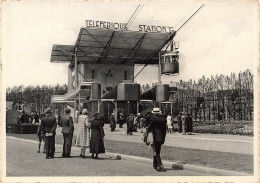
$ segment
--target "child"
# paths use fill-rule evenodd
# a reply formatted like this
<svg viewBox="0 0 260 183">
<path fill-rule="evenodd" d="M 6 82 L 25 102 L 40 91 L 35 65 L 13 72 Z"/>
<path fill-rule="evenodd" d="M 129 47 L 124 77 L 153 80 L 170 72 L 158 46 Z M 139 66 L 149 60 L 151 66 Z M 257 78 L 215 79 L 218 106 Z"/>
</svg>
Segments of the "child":
<svg viewBox="0 0 260 183">
<path fill-rule="evenodd" d="M 44 134 L 43 134 L 41 129 L 40 128 L 40 124 L 38 127 L 37 134 L 39 141 L 38 149 L 37 153 L 40 153 L 41 142 L 45 140 L 44 138 Z M 43 153 L 47 152 L 46 151 L 45 142 L 44 143 L 44 148 Z"/>
</svg>

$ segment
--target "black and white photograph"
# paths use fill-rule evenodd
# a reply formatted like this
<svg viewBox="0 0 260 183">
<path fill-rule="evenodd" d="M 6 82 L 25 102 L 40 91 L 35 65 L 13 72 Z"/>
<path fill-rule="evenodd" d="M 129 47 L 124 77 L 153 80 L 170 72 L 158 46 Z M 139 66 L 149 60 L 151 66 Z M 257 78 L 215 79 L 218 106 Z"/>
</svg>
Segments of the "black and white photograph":
<svg viewBox="0 0 260 183">
<path fill-rule="evenodd" d="M 257 96 L 259 91 L 258 79 L 259 55 L 259 2 L 254 0 L 240 1 L 192 1 L 107 1 L 2 1 L 1 6 L 1 38 L 1 68 L 2 108 L 1 122 L 1 182 L 63 182 L 195 182 L 255 182 L 259 181 L 259 120 Z"/>
</svg>

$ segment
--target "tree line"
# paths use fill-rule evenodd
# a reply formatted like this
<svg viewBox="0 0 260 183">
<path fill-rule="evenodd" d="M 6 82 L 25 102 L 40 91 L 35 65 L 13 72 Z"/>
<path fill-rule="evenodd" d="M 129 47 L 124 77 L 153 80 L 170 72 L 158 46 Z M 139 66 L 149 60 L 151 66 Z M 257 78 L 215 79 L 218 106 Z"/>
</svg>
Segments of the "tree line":
<svg viewBox="0 0 260 183">
<path fill-rule="evenodd" d="M 196 81 L 191 79 L 188 81 L 181 81 L 175 82 L 171 81 L 170 86 L 176 87 L 177 91 L 172 95 L 170 95 L 170 101 L 173 101 L 173 112 L 176 116 L 179 112 L 184 111 L 191 114 L 195 119 L 202 121 L 213 120 L 217 120 L 219 115 L 222 113 L 224 120 L 253 120 L 253 84 L 254 82 L 252 73 L 247 69 L 246 71 L 236 74 L 232 72 L 230 75 L 223 75 L 223 74 L 212 76 L 207 78 L 203 75 L 201 78 Z M 151 85 L 143 85 L 141 88 L 142 92 L 145 92 L 157 85 L 155 83 Z M 166 104 L 166 108 L 170 106 Z"/>
<path fill-rule="evenodd" d="M 49 86 L 45 85 L 41 86 L 26 86 L 26 87 L 22 85 L 10 87 L 9 86 L 6 90 L 6 100 L 9 101 L 13 101 L 16 107 L 20 104 L 26 104 L 30 109 L 40 113 L 44 111 L 44 109 L 51 106 L 51 96 L 54 95 L 62 95 L 66 93 L 67 93 L 67 86 L 66 84 L 60 85 L 58 84 L 54 86 L 49 85 Z M 60 106 L 56 105 L 53 107 L 58 108 L 62 106 Z"/>
</svg>

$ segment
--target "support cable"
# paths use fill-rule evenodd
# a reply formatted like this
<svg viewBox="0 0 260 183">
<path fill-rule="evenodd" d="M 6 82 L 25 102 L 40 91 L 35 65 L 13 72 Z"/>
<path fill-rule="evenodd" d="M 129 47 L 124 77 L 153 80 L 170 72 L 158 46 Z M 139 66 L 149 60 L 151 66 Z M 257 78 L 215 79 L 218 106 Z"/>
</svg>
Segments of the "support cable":
<svg viewBox="0 0 260 183">
<path fill-rule="evenodd" d="M 175 31 L 178 32 L 191 18 L 196 14 L 197 14 L 200 9 L 204 6 L 206 5 L 204 4 L 201 6 L 200 7 L 197 11 L 192 14 L 193 15 L 189 17 L 181 26 L 182 27 L 180 27 Z"/>
</svg>

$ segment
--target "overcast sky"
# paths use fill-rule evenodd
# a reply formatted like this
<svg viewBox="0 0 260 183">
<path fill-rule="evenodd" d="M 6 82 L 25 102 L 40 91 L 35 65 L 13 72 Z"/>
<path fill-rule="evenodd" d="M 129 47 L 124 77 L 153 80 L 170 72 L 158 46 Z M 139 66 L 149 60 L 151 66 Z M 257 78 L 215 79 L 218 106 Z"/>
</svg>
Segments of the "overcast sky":
<svg viewBox="0 0 260 183">
<path fill-rule="evenodd" d="M 22 85 L 62 84 L 67 83 L 67 64 L 57 63 L 51 63 L 50 60 L 52 45 L 57 44 L 74 45 L 81 26 L 85 26 L 85 20 L 102 20 L 106 21 L 127 23 L 129 19 L 139 4 L 133 3 L 80 3 L 36 2 L 32 3 L 24 2 L 4 2 L 3 17 L 3 59 L 4 79 L 6 87 L 10 86 L 24 84 Z M 258 39 L 257 35 L 258 27 L 257 3 L 240 2 L 232 3 L 204 3 L 207 5 L 181 29 L 176 36 L 174 40 L 179 42 L 180 59 L 180 75 L 176 76 L 163 76 L 161 80 L 166 81 L 172 80 L 175 81 L 181 80 L 198 79 L 203 75 L 208 76 L 218 74 L 228 74 L 249 69 L 255 73 L 258 56 Z M 176 30 L 202 3 L 191 1 L 180 2 L 179 0 L 172 2 L 142 4 L 143 6 L 128 29 L 131 30 L 138 30 L 138 25 L 150 25 L 173 26 Z M 158 81 L 155 73 L 159 70 L 155 67 L 146 67 L 143 71 L 137 78 L 137 82 L 149 83 Z"/>
</svg>

